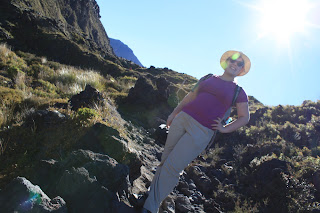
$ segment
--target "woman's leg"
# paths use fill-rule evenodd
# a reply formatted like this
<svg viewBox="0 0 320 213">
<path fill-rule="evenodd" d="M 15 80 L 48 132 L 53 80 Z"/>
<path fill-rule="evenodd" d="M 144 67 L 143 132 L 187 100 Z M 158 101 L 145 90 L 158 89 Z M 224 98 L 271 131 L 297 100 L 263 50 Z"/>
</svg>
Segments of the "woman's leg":
<svg viewBox="0 0 320 213">
<path fill-rule="evenodd" d="M 165 145 L 164 150 L 161 157 L 161 162 L 159 166 L 157 168 L 156 172 L 150 185 L 150 189 L 148 198 L 150 198 L 145 202 L 144 206 L 148 205 L 146 203 L 150 202 L 152 200 L 150 194 L 154 193 L 156 191 L 155 188 L 155 182 L 159 177 L 159 176 L 163 163 L 167 157 L 173 149 L 182 136 L 186 133 L 186 131 L 183 124 L 184 120 L 183 119 L 183 113 L 179 113 L 173 120 L 168 133 Z"/>
<path fill-rule="evenodd" d="M 184 119 L 185 114 L 184 112 L 180 112 L 174 119 L 170 127 L 167 137 L 165 145 L 164 150 L 161 157 L 161 162 L 159 166 L 162 166 L 163 164 L 163 163 L 175 146 L 180 139 L 186 132 L 184 125 L 185 120 Z"/>
<path fill-rule="evenodd" d="M 144 207 L 154 213 L 158 211 L 159 206 L 163 199 L 167 197 L 177 183 L 179 179 L 179 173 L 194 159 L 203 151 L 207 144 L 210 140 L 213 132 L 207 130 L 202 126 L 194 123 L 196 121 L 188 116 L 183 116 L 182 121 L 184 126 L 188 132 L 185 132 L 168 154 L 162 159 L 161 166 L 158 167 L 156 173 L 154 177 L 151 185 L 151 189 L 148 197 L 145 203 Z M 168 133 L 170 134 L 171 127 Z"/>
</svg>

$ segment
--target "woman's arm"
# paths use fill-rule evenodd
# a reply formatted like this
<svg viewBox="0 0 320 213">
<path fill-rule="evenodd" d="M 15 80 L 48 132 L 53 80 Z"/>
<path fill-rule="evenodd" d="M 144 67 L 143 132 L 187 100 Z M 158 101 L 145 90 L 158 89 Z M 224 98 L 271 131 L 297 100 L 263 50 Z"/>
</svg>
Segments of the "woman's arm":
<svg viewBox="0 0 320 213">
<path fill-rule="evenodd" d="M 192 91 L 188 93 L 178 105 L 169 116 L 167 120 L 167 127 L 169 127 L 171 125 L 172 121 L 177 114 L 183 109 L 183 107 L 187 105 L 187 104 L 195 99 L 197 95 L 197 89 L 194 91 Z"/>
<path fill-rule="evenodd" d="M 231 123 L 224 126 L 221 123 L 222 119 L 220 118 L 214 121 L 218 122 L 217 123 L 212 125 L 212 129 L 217 130 L 218 130 L 222 133 L 228 133 L 232 132 L 245 125 L 249 122 L 250 117 L 249 108 L 248 102 L 241 102 L 243 103 L 238 103 L 236 104 L 238 119 Z"/>
</svg>

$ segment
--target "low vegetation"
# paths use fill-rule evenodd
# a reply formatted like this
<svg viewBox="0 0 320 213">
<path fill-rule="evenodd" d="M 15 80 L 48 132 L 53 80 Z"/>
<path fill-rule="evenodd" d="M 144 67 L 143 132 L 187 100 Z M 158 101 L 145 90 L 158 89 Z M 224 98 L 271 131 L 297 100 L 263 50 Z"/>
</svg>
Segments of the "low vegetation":
<svg viewBox="0 0 320 213">
<path fill-rule="evenodd" d="M 0 162 L 0 189 L 12 179 L 35 166 L 34 156 L 58 159 L 63 158 L 77 143 L 82 136 L 96 123 L 102 123 L 117 130 L 122 138 L 128 138 L 130 130 L 126 125 L 117 110 L 117 104 L 126 97 L 140 76 L 145 76 L 151 80 L 155 77 L 166 77 L 175 87 L 180 89 L 171 94 L 168 101 L 174 105 L 180 97 L 179 91 L 189 91 L 196 79 L 166 69 L 151 68 L 139 68 L 135 70 L 123 69 L 122 75 L 111 75 L 98 71 L 69 66 L 48 60 L 44 57 L 19 51 L 14 52 L 5 44 L 0 44 Z M 320 167 L 320 102 L 306 101 L 299 106 L 280 106 L 271 107 L 265 106 L 253 97 L 250 97 L 250 105 L 251 119 L 248 125 L 231 134 L 217 136 L 216 143 L 212 149 L 194 163 L 206 167 L 208 177 L 214 171 L 222 177 L 216 190 L 209 195 L 220 205 L 220 209 L 226 212 L 276 212 L 278 207 L 283 212 L 309 212 L 319 207 L 320 203 L 318 180 L 316 175 Z M 71 110 L 68 100 L 74 95 L 84 90 L 87 84 L 99 90 L 107 102 L 103 104 L 97 103 L 90 107 L 83 107 L 76 110 Z M 29 117 L 37 111 L 44 109 L 65 115 L 66 119 L 57 126 L 49 127 L 38 126 L 36 121 Z M 269 182 L 268 175 L 264 175 L 266 165 L 275 166 L 283 165 L 280 170 L 271 170 L 277 181 Z M 143 116 L 153 116 L 150 112 Z M 272 192 L 273 187 L 278 190 Z M 141 120 L 145 118 L 140 115 Z"/>
</svg>

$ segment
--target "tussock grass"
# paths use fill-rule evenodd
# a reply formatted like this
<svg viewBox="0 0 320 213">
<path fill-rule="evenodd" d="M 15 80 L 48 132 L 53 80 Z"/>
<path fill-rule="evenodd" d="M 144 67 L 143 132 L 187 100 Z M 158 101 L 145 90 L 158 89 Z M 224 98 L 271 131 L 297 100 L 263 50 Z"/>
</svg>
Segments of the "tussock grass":
<svg viewBox="0 0 320 213">
<path fill-rule="evenodd" d="M 39 77 L 44 80 L 49 82 L 55 85 L 56 89 L 61 93 L 70 96 L 79 93 L 85 89 L 86 85 L 90 85 L 97 89 L 101 91 L 105 90 L 106 79 L 102 75 L 96 71 L 92 70 L 84 70 L 69 66 L 65 66 L 50 74 L 46 73 L 40 73 Z"/>
<path fill-rule="evenodd" d="M 0 44 L 0 55 L 1 59 L 6 58 L 8 57 L 11 52 L 11 51 L 10 47 L 6 44 Z"/>
<path fill-rule="evenodd" d="M 10 76 L 10 77 L 14 78 L 17 73 L 18 72 L 25 71 L 27 67 L 27 65 L 25 61 L 14 53 L 7 44 L 0 44 L 0 69 L 2 69 L 7 70 Z"/>
</svg>

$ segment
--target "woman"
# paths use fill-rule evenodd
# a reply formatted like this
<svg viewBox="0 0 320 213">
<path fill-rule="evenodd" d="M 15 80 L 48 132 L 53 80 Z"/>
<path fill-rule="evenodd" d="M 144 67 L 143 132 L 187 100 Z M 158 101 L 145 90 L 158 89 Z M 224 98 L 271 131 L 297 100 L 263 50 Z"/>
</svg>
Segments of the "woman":
<svg viewBox="0 0 320 213">
<path fill-rule="evenodd" d="M 242 88 L 237 98 L 236 104 L 238 119 L 231 123 L 225 126 L 221 123 L 223 115 L 231 105 L 236 85 L 234 81 L 235 77 L 245 75 L 249 71 L 251 64 L 249 58 L 241 52 L 235 51 L 227 51 L 221 56 L 220 63 L 224 71 L 223 75 L 219 76 L 214 75 L 205 80 L 200 81 L 192 91 L 188 93 L 179 105 L 174 110 L 167 119 L 167 126 L 170 127 L 160 165 L 158 167 L 151 184 L 148 198 L 146 199 L 143 210 L 144 213 L 150 212 L 156 213 L 161 203 L 173 189 L 178 182 L 180 172 L 206 148 L 214 133 L 217 130 L 222 133 L 230 133 L 247 124 L 250 118 L 249 114 L 248 99 L 246 94 Z"/>
</svg>

